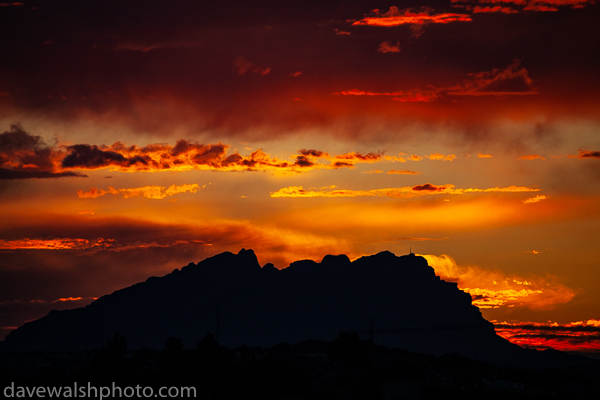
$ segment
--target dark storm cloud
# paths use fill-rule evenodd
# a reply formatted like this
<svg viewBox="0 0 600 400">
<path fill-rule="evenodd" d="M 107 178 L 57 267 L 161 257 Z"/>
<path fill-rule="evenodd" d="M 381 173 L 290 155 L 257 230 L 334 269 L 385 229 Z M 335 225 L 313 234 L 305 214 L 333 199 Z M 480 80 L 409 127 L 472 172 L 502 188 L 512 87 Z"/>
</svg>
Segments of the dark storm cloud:
<svg viewBox="0 0 600 400">
<path fill-rule="evenodd" d="M 0 155 L 22 150 L 34 150 L 45 146 L 43 139 L 39 136 L 32 135 L 26 132 L 18 125 L 10 125 L 10 131 L 6 131 L 0 134 Z"/>
<path fill-rule="evenodd" d="M 0 179 L 5 180 L 58 178 L 65 177 L 86 177 L 86 175 L 76 172 L 72 172 L 58 171 L 55 167 L 55 159 L 58 159 L 61 155 L 55 148 L 48 147 L 40 136 L 30 134 L 17 125 L 11 125 L 10 130 L 0 133 Z"/>
<path fill-rule="evenodd" d="M 62 161 L 62 167 L 67 168 L 81 168 L 90 169 L 106 167 L 112 165 L 127 167 L 139 164 L 146 166 L 153 161 L 148 157 L 136 156 L 128 158 L 119 153 L 108 150 L 103 150 L 95 145 L 91 146 L 86 144 L 80 144 L 67 147 L 69 153 Z"/>
</svg>

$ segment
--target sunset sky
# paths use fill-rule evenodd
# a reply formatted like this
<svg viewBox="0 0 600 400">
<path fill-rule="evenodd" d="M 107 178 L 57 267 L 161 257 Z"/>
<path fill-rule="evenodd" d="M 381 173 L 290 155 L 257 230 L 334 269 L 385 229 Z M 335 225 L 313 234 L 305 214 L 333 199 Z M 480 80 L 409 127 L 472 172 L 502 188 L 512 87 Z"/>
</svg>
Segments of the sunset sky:
<svg viewBox="0 0 600 400">
<path fill-rule="evenodd" d="M 298 259 L 320 260 L 327 254 L 346 254 L 352 259 L 386 250 L 401 256 L 411 251 L 425 256 L 437 274 L 469 292 L 485 317 L 513 333 L 526 328 L 539 340 L 557 348 L 597 349 L 600 336 L 600 3 L 586 0 L 453 0 L 424 2 L 398 1 L 264 1 L 260 2 L 23 0 L 0 3 L 0 338 L 27 321 L 44 316 L 49 310 L 84 306 L 104 294 L 225 251 L 253 248 L 261 264 L 272 262 L 279 269 Z M 557 339 L 556 326 L 569 334 Z"/>
</svg>

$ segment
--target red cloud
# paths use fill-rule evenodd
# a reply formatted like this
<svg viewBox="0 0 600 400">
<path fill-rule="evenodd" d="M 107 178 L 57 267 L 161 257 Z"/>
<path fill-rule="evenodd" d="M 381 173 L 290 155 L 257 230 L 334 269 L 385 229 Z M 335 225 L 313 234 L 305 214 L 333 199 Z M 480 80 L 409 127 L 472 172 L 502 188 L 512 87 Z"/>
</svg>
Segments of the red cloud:
<svg viewBox="0 0 600 400">
<path fill-rule="evenodd" d="M 380 43 L 379 47 L 377 51 L 381 53 L 395 53 L 400 52 L 400 44 L 399 40 L 395 45 L 388 41 L 383 41 L 385 42 Z"/>
<path fill-rule="evenodd" d="M 234 65 L 234 69 L 237 73 L 241 75 L 250 74 L 259 74 L 263 76 L 267 75 L 271 72 L 271 68 L 269 67 L 264 68 L 257 65 L 247 60 L 244 56 L 240 56 L 235 60 Z"/>
<path fill-rule="evenodd" d="M 537 89 L 533 87 L 533 82 L 525 68 L 520 67 L 520 60 L 514 60 L 513 63 L 504 69 L 494 69 L 490 71 L 474 73 L 469 74 L 470 78 L 459 84 L 452 86 L 446 86 L 436 87 L 430 86 L 425 90 L 416 89 L 387 92 L 376 92 L 354 89 L 347 91 L 334 92 L 332 95 L 354 96 L 392 96 L 392 100 L 402 102 L 429 102 L 446 95 L 475 96 L 496 96 L 519 95 L 530 95 L 537 94 Z"/>
<path fill-rule="evenodd" d="M 465 14 L 446 13 L 438 14 L 431 14 L 432 10 L 428 8 L 424 8 L 421 12 L 413 12 L 409 9 L 401 10 L 392 5 L 387 13 L 382 13 L 377 9 L 372 11 L 371 15 L 354 22 L 353 25 L 360 25 L 381 26 L 385 27 L 396 26 L 406 24 L 416 24 L 421 25 L 431 23 L 440 23 L 444 24 L 457 21 L 472 21 L 469 15 Z"/>
<path fill-rule="evenodd" d="M 462 7 L 475 13 L 502 13 L 535 12 L 553 12 L 558 11 L 560 7 L 582 8 L 588 5 L 596 4 L 594 0 L 451 0 L 455 7 Z M 494 5 L 496 6 L 488 6 L 488 4 Z"/>
<path fill-rule="evenodd" d="M 533 82 L 528 75 L 528 71 L 524 68 L 520 67 L 520 60 L 514 60 L 513 63 L 503 70 L 495 69 L 491 71 L 475 73 L 470 74 L 473 78 L 460 85 L 448 92 L 448 94 L 455 95 L 470 95 L 474 96 L 493 95 L 526 95 L 537 94 L 537 90 L 533 86 Z"/>
</svg>

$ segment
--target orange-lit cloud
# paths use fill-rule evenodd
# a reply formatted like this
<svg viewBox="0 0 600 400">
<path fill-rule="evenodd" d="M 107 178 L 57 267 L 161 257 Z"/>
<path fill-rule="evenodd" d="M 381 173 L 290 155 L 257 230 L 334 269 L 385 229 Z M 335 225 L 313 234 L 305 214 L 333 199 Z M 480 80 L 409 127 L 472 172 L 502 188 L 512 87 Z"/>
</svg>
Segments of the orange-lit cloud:
<svg viewBox="0 0 600 400">
<path fill-rule="evenodd" d="M 264 76 L 271 72 L 271 67 L 262 67 L 255 64 L 246 59 L 244 56 L 239 56 L 234 62 L 233 67 L 236 72 L 240 75 L 253 74 L 258 74 Z"/>
<path fill-rule="evenodd" d="M 433 23 L 442 24 L 459 21 L 472 21 L 471 17 L 466 14 L 446 13 L 438 14 L 434 14 L 432 9 L 428 8 L 424 8 L 419 12 L 414 12 L 409 9 L 400 10 L 395 6 L 391 6 L 389 11 L 384 13 L 377 9 L 373 10 L 369 15 L 360 20 L 353 22 L 353 25 L 363 25 L 387 27 L 409 24 L 415 24 L 420 25 Z"/>
<path fill-rule="evenodd" d="M 540 189 L 533 187 L 521 187 L 513 186 L 501 188 L 495 187 L 496 188 L 479 189 L 475 188 L 459 189 L 450 184 L 438 186 L 427 183 L 422 185 L 411 187 L 390 188 L 366 190 L 357 190 L 335 189 L 335 185 L 328 190 L 322 189 L 317 191 L 313 190 L 304 190 L 302 186 L 293 186 L 280 189 L 278 191 L 271 193 L 271 197 L 277 198 L 288 197 L 301 197 L 305 198 L 324 197 L 350 197 L 379 196 L 399 198 L 409 198 L 426 195 L 444 194 L 457 195 L 472 193 L 509 192 L 524 192 L 539 191 Z"/>
<path fill-rule="evenodd" d="M 227 153 L 229 146 L 221 143 L 211 144 L 202 144 L 187 140 L 178 140 L 174 146 L 164 143 L 149 144 L 143 147 L 116 142 L 110 146 L 82 144 L 49 147 L 44 144 L 40 137 L 31 135 L 16 126 L 12 126 L 11 131 L 0 134 L 0 167 L 0 179 L 44 178 L 70 176 L 86 177 L 82 173 L 71 170 L 95 170 L 109 168 L 113 171 L 130 172 L 183 171 L 195 169 L 200 170 L 245 171 L 263 170 L 297 172 L 307 171 L 313 169 L 332 169 L 352 167 L 357 163 L 373 163 L 383 160 L 383 152 L 371 152 L 367 153 L 353 152 L 337 155 L 330 155 L 323 151 L 312 149 L 300 149 L 297 155 L 290 155 L 291 161 L 283 161 L 269 156 L 261 148 L 244 157 L 237 152 Z M 106 194 L 99 189 L 87 195 L 87 197 Z M 116 194 L 114 188 L 104 192 Z"/>
<path fill-rule="evenodd" d="M 493 156 L 489 154 L 486 154 L 478 153 L 478 158 L 492 158 Z"/>
<path fill-rule="evenodd" d="M 544 195 L 536 195 L 535 197 L 529 198 L 523 201 L 523 203 L 528 204 L 540 202 L 541 201 L 550 198 Z"/>
<path fill-rule="evenodd" d="M 0 239 L 0 250 L 34 249 L 55 250 L 66 250 L 75 249 L 77 250 L 95 248 L 97 247 L 104 248 L 111 246 L 115 240 L 100 238 L 90 240 L 86 239 L 70 238 L 40 239 L 35 239 L 23 238 L 25 239 L 11 240 L 6 240 Z"/>
<path fill-rule="evenodd" d="M 383 171 L 378 169 L 377 169 L 372 170 L 365 171 L 362 173 L 369 174 L 383 173 Z"/>
<path fill-rule="evenodd" d="M 456 155 L 452 154 L 446 155 L 438 153 L 433 153 L 425 157 L 429 158 L 430 160 L 434 160 L 453 161 L 455 158 L 456 160 Z"/>
<path fill-rule="evenodd" d="M 418 175 L 422 173 L 420 171 L 402 170 L 391 170 L 386 173 L 388 174 L 403 174 L 414 175 Z"/>
<path fill-rule="evenodd" d="M 549 276 L 545 278 L 533 276 L 526 278 L 515 275 L 510 275 L 500 271 L 487 270 L 476 266 L 459 266 L 452 257 L 445 255 L 440 256 L 430 255 L 422 255 L 442 279 L 449 281 L 456 282 L 460 288 L 471 295 L 473 299 L 473 304 L 481 308 L 518 307 L 528 307 L 532 309 L 547 309 L 558 304 L 567 303 L 576 295 L 575 291 L 557 282 L 557 278 Z"/>
<path fill-rule="evenodd" d="M 418 242 L 425 241 L 445 241 L 449 239 L 448 237 L 438 238 L 433 238 L 415 237 L 400 237 L 402 238 L 397 238 L 393 240 L 402 241 L 420 241 Z"/>
<path fill-rule="evenodd" d="M 586 159 L 587 158 L 591 158 L 600 159 L 600 151 L 593 151 L 583 150 L 579 150 L 578 158 Z"/>
<path fill-rule="evenodd" d="M 541 156 L 536 154 L 531 154 L 533 155 L 526 155 L 519 158 L 521 160 L 534 160 L 538 159 L 545 160 L 545 158 Z"/>
<path fill-rule="evenodd" d="M 114 189 L 110 186 L 107 190 L 92 188 L 88 192 L 78 191 L 77 192 L 79 198 L 97 198 L 107 194 L 114 194 L 112 195 L 122 194 L 124 198 L 141 197 L 151 199 L 163 199 L 172 196 L 176 194 L 189 192 L 192 193 L 196 193 L 200 188 L 198 184 L 187 184 L 183 185 L 172 185 L 168 188 L 159 186 L 148 186 L 137 188 Z M 202 188 L 207 187 L 204 184 Z"/>
<path fill-rule="evenodd" d="M 163 243 L 159 243 L 155 241 L 150 242 L 139 240 L 121 243 L 115 239 L 107 239 L 103 238 L 91 239 L 69 238 L 43 239 L 33 239 L 26 238 L 15 240 L 0 240 L 0 250 L 93 250 L 94 252 L 102 250 L 114 252 L 121 252 L 136 249 L 165 248 L 185 244 L 193 243 L 206 244 L 200 240 L 183 241 L 179 240 Z"/>
<path fill-rule="evenodd" d="M 98 297 L 64 297 L 53 300 L 47 301 L 41 299 L 23 300 L 14 300 L 10 301 L 0 302 L 0 305 L 19 304 L 23 304 L 27 303 L 32 304 L 49 304 L 56 303 L 75 302 L 84 300 L 87 301 L 92 300 L 96 300 Z"/>
<path fill-rule="evenodd" d="M 494 325 L 497 334 L 513 343 L 523 347 L 541 350 L 551 348 L 557 350 L 568 351 L 596 352 L 600 351 L 600 320 L 592 319 L 579 321 L 563 324 L 549 321 L 544 323 L 535 322 L 491 321 Z"/>
<path fill-rule="evenodd" d="M 377 51 L 381 53 L 397 53 L 401 51 L 400 48 L 400 43 L 399 41 L 394 44 L 392 42 L 388 41 L 384 41 L 380 43 L 380 44 Z"/>
</svg>

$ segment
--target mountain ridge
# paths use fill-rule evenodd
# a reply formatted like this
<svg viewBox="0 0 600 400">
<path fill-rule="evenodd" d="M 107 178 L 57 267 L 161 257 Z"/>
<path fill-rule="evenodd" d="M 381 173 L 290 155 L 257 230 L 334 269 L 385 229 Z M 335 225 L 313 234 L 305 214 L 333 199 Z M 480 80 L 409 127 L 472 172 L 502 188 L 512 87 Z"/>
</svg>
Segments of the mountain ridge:
<svg viewBox="0 0 600 400">
<path fill-rule="evenodd" d="M 441 280 L 424 258 L 413 254 L 398 256 L 386 251 L 352 261 L 345 255 L 326 255 L 320 263 L 310 260 L 299 260 L 278 271 L 270 262 L 261 267 L 253 250 L 242 249 L 237 254 L 225 252 L 185 266 L 161 277 L 150 277 L 144 281 L 101 297 L 85 307 L 70 310 L 52 311 L 44 317 L 27 323 L 9 334 L 4 343 L 5 350 L 19 351 L 40 350 L 78 350 L 102 347 L 116 332 L 126 337 L 131 348 L 161 348 L 167 337 L 180 337 L 188 348 L 206 334 L 219 331 L 220 344 L 233 347 L 242 345 L 269 346 L 283 342 L 293 343 L 305 340 L 331 340 L 342 331 L 365 331 L 371 320 L 377 323 L 371 330 L 378 344 L 437 355 L 455 353 L 482 360 L 500 361 L 523 355 L 525 350 L 496 335 L 493 325 L 484 319 L 479 309 L 472 304 L 470 295 L 458 289 L 457 284 Z"/>
</svg>

